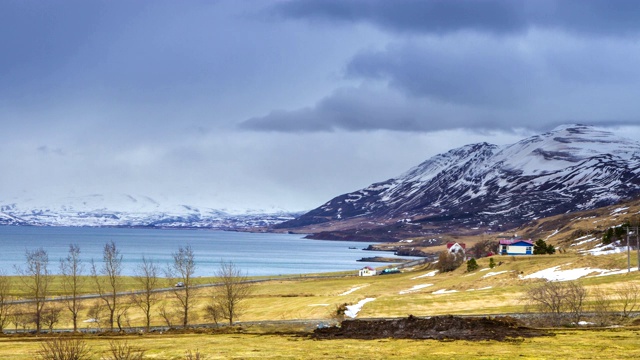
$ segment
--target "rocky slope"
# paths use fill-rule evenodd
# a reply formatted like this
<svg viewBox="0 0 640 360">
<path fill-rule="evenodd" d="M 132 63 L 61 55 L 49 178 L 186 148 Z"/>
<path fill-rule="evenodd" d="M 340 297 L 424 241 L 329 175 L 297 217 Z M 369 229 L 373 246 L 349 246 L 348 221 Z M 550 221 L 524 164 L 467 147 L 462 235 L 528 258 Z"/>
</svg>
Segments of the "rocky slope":
<svg viewBox="0 0 640 360">
<path fill-rule="evenodd" d="M 581 125 L 560 126 L 549 132 L 524 139 L 514 144 L 502 146 L 483 143 L 469 145 L 435 156 L 396 178 L 373 184 L 366 188 L 336 197 L 325 204 L 293 220 L 277 225 L 278 228 L 302 229 L 316 233 L 326 231 L 317 237 L 330 238 L 348 234 L 356 235 L 363 232 L 386 233 L 388 237 L 400 237 L 458 230 L 497 231 L 516 227 L 526 222 L 547 216 L 605 206 L 640 195 L 640 142 L 618 137 L 612 133 Z"/>
</svg>

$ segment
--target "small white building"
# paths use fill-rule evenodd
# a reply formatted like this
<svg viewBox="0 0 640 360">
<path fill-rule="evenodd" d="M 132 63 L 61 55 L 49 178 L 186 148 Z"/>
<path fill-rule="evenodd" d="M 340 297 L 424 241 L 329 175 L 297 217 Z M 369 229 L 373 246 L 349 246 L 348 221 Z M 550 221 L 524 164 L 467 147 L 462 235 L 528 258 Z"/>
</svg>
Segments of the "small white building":
<svg viewBox="0 0 640 360">
<path fill-rule="evenodd" d="M 372 276 L 376 275 L 376 271 L 375 269 L 368 266 L 365 267 L 359 270 L 359 276 Z"/>
</svg>

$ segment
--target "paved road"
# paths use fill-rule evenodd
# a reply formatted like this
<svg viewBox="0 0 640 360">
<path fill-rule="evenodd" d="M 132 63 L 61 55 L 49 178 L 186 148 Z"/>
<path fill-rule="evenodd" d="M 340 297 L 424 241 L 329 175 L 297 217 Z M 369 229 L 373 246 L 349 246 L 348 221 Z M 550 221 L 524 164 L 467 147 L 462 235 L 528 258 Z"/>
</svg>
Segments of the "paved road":
<svg viewBox="0 0 640 360">
<path fill-rule="evenodd" d="M 273 281 L 288 281 L 310 279 L 321 279 L 338 278 L 353 277 L 358 275 L 299 275 L 295 276 L 266 278 L 245 281 L 245 283 L 257 283 Z M 223 286 L 224 284 L 220 282 L 216 283 L 198 284 L 191 287 L 193 289 Z M 152 290 L 155 293 L 178 291 L 185 288 L 181 287 L 167 287 Z M 144 290 L 137 290 L 135 291 L 128 291 L 118 292 L 116 296 L 126 296 L 144 294 Z M 54 302 L 66 300 L 70 300 L 71 296 L 61 296 L 57 297 L 50 297 L 46 298 L 45 302 Z M 86 294 L 78 296 L 78 299 L 84 300 L 87 299 L 93 299 L 100 298 L 100 294 Z M 17 300 L 9 301 L 10 304 L 21 304 L 32 303 L 36 300 L 30 299 L 25 299 L 21 300 Z"/>
</svg>

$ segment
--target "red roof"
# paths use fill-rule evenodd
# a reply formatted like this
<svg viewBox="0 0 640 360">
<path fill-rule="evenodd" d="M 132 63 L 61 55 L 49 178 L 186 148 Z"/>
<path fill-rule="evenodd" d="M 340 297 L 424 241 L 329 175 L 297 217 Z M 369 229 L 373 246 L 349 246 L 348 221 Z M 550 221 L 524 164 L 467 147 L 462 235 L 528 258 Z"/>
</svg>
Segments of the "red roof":
<svg viewBox="0 0 640 360">
<path fill-rule="evenodd" d="M 454 244 L 455 246 L 456 242 L 449 242 L 445 245 L 447 245 L 447 249 L 450 249 Z M 458 243 L 462 248 L 466 250 L 466 244 L 464 243 Z"/>
<path fill-rule="evenodd" d="M 529 239 L 526 240 L 522 239 L 501 239 L 499 242 L 500 245 L 511 245 L 516 244 L 521 242 L 526 243 L 530 245 L 534 245 L 533 241 Z"/>
</svg>

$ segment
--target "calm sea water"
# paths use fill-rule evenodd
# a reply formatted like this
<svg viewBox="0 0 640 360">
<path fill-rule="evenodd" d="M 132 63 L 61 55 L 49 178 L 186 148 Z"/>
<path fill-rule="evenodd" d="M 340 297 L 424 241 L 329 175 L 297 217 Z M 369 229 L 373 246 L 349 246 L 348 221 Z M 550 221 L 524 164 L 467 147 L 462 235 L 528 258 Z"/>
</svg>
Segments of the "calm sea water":
<svg viewBox="0 0 640 360">
<path fill-rule="evenodd" d="M 177 230 L 57 227 L 28 227 L 0 226 L 0 270 L 8 274 L 15 274 L 15 266 L 24 267 L 26 250 L 32 250 L 41 247 L 49 253 L 49 271 L 59 273 L 59 260 L 67 256 L 69 244 L 78 244 L 81 251 L 81 258 L 85 265 L 85 273 L 89 273 L 89 263 L 92 258 L 100 265 L 102 260 L 102 251 L 106 242 L 113 241 L 123 256 L 124 275 L 133 275 L 143 255 L 148 259 L 152 259 L 164 269 L 170 263 L 174 252 L 181 246 L 190 245 L 194 251 L 196 263 L 196 276 L 212 276 L 221 260 L 234 262 L 242 271 L 249 275 L 280 275 L 355 270 L 367 265 L 379 267 L 379 263 L 356 262 L 360 258 L 373 256 L 377 253 L 361 250 L 369 245 L 361 242 L 323 241 L 304 239 L 299 235 L 228 232 L 209 230 Z M 391 256 L 385 252 L 384 256 Z"/>
</svg>

